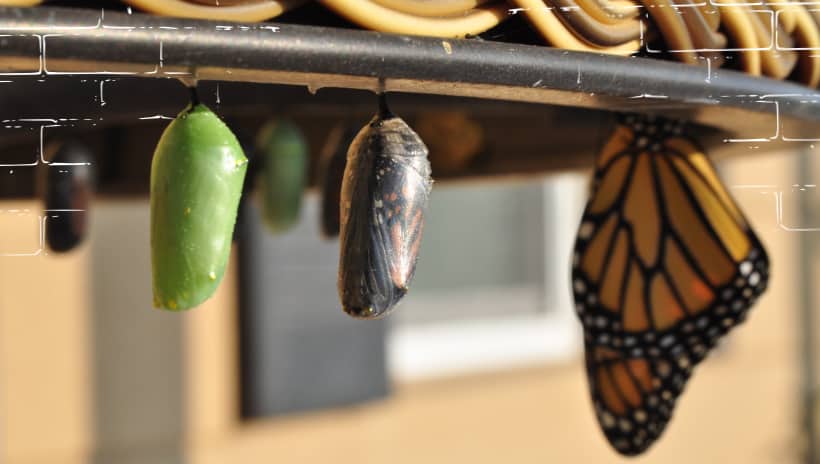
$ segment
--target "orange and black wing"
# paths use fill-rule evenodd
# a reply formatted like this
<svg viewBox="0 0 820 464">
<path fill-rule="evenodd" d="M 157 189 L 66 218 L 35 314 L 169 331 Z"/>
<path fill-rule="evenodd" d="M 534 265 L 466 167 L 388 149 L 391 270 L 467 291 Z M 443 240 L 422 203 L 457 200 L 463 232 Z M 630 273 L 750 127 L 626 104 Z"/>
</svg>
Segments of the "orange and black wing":
<svg viewBox="0 0 820 464">
<path fill-rule="evenodd" d="M 587 344 L 586 351 L 586 364 L 591 395 L 597 418 L 602 430 L 610 444 L 619 452 L 626 455 L 634 455 L 642 453 L 660 436 L 670 419 L 676 400 L 681 393 L 690 374 L 692 365 L 687 357 L 679 357 L 676 361 L 670 360 L 639 358 L 627 358 L 620 352 Z"/>
<path fill-rule="evenodd" d="M 763 247 L 737 206 L 719 180 L 713 167 L 701 149 L 685 133 L 681 124 L 661 119 L 633 118 L 620 126 L 597 160 L 593 189 L 579 229 L 573 259 L 573 288 L 577 312 L 583 323 L 587 342 L 620 351 L 630 356 L 668 357 L 686 354 L 695 362 L 700 361 L 720 337 L 745 318 L 748 309 L 765 289 L 768 277 L 768 259 Z"/>
</svg>

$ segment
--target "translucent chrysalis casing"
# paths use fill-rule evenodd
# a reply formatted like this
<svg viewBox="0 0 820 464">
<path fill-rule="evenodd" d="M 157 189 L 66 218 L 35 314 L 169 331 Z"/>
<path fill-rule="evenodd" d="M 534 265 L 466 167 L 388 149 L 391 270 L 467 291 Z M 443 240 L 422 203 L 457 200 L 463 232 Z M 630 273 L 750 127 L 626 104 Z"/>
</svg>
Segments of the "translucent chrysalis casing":
<svg viewBox="0 0 820 464">
<path fill-rule="evenodd" d="M 340 211 L 340 260 L 338 287 L 343 310 L 355 318 L 370 318 L 384 316 L 405 296 L 414 274 L 422 235 L 425 213 L 432 184 L 430 164 L 427 158 L 428 150 L 417 134 L 401 119 L 391 114 L 382 102 L 382 110 L 358 134 L 349 148 L 341 192 Z"/>
<path fill-rule="evenodd" d="M 240 196 L 247 167 L 247 160 L 239 143 L 233 133 L 212 111 L 202 104 L 196 104 L 184 109 L 162 134 L 153 157 L 150 182 L 151 240 L 154 306 L 170 310 L 184 310 L 199 305 L 214 293 L 224 274 L 229 255 Z"/>
</svg>

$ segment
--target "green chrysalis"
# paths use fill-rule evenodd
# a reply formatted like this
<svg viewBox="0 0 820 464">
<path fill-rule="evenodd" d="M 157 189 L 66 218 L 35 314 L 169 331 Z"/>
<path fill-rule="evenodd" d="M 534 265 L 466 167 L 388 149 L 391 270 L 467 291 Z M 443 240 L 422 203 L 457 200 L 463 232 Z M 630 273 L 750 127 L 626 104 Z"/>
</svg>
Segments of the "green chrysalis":
<svg viewBox="0 0 820 464">
<path fill-rule="evenodd" d="M 263 216 L 265 223 L 271 232 L 280 233 L 295 225 L 299 220 L 302 199 L 307 178 L 308 158 L 309 154 L 306 141 L 300 130 L 294 125 L 286 121 L 271 121 L 262 127 L 257 137 L 257 145 L 262 171 L 259 180 Z"/>
<path fill-rule="evenodd" d="M 152 162 L 150 188 L 151 218 L 151 240 L 154 306 L 170 310 L 185 310 L 199 305 L 213 294 L 222 279 L 228 260 L 240 196 L 247 167 L 247 160 L 237 139 L 227 126 L 205 105 L 192 103 L 165 129 L 156 148 Z"/>
</svg>

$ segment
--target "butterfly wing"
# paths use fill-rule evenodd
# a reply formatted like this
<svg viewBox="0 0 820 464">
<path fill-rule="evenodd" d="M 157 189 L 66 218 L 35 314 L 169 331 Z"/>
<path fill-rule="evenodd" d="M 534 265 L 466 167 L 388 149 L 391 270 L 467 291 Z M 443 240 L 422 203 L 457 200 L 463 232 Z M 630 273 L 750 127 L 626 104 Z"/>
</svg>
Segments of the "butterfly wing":
<svg viewBox="0 0 820 464">
<path fill-rule="evenodd" d="M 599 422 L 609 442 L 622 454 L 633 455 L 643 452 L 660 436 L 671 416 L 676 401 L 695 365 L 702 360 L 719 338 L 744 319 L 749 308 L 767 286 L 769 264 L 765 250 L 723 185 L 702 150 L 685 134 L 681 125 L 666 120 L 633 118 L 620 125 L 597 159 L 592 193 L 580 225 L 573 258 L 573 288 L 577 311 L 584 327 L 587 370 L 592 397 Z"/>
<path fill-rule="evenodd" d="M 637 356 L 653 356 L 687 354 L 696 362 L 703 358 L 720 337 L 744 319 L 747 311 L 766 287 L 768 276 L 768 259 L 764 249 L 737 206 L 720 182 L 714 169 L 702 151 L 676 124 L 661 120 L 634 120 L 618 129 L 597 160 L 593 191 L 580 226 L 573 259 L 573 288 L 577 311 L 590 342 Z"/>
<path fill-rule="evenodd" d="M 626 455 L 634 455 L 642 453 L 660 436 L 670 419 L 677 399 L 683 390 L 691 372 L 692 364 L 687 355 L 681 355 L 675 360 L 628 358 L 618 351 L 587 344 L 586 349 L 586 362 L 590 391 L 598 422 L 609 443 L 619 452 Z"/>
</svg>

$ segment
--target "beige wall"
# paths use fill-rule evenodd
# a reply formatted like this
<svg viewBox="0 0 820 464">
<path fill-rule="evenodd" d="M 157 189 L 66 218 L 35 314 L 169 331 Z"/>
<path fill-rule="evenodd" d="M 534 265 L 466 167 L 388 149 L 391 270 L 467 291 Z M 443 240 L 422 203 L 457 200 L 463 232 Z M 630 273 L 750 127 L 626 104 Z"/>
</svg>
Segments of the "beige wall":
<svg viewBox="0 0 820 464">
<path fill-rule="evenodd" d="M 225 436 L 237 420 L 236 288 L 234 262 L 216 294 L 196 311 L 175 314 L 152 309 L 151 304 L 147 201 L 98 201 L 92 215 L 92 238 L 79 249 L 66 255 L 53 255 L 44 250 L 35 256 L 0 256 L 0 459 L 0 463 L 62 462 L 75 458 L 80 462 L 178 462 L 185 443 L 214 442 Z M 37 215 L 41 205 L 33 202 L 0 202 L 0 253 L 27 253 L 40 247 Z M 28 210 L 10 215 L 7 210 Z"/>
<path fill-rule="evenodd" d="M 90 445 L 90 406 L 93 393 L 90 389 L 89 298 L 88 247 L 84 247 L 76 253 L 64 256 L 24 256 L 0 257 L 0 395 L 0 455 L 13 462 L 26 458 L 46 458 L 56 455 L 71 457 L 80 456 Z M 29 203 L 0 203 L 0 254 L 36 252 L 40 246 L 37 204 Z"/>
</svg>

